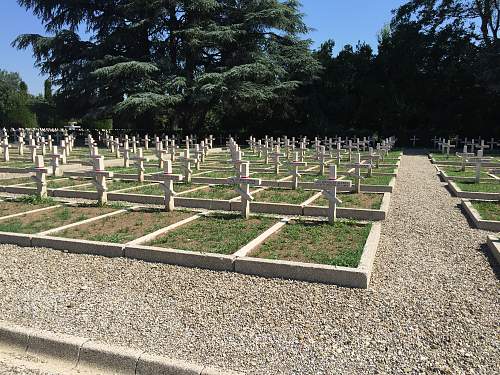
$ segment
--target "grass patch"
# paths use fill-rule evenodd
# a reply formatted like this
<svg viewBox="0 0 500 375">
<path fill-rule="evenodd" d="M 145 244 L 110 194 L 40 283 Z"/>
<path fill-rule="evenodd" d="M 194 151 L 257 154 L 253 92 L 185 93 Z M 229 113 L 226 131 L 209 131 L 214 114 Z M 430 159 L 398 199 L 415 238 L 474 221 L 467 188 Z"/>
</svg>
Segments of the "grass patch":
<svg viewBox="0 0 500 375">
<path fill-rule="evenodd" d="M 261 191 L 254 194 L 255 201 L 260 202 L 278 203 L 301 204 L 318 192 L 316 191 L 307 190 L 301 189 L 291 190 L 284 189 L 270 188 Z"/>
<path fill-rule="evenodd" d="M 338 221 L 334 223 L 297 221 L 286 225 L 280 231 L 269 238 L 258 248 L 249 255 L 260 258 L 282 260 L 350 267 L 357 267 L 359 262 L 372 225 L 361 225 L 347 221 Z"/>
<path fill-rule="evenodd" d="M 463 170 L 462 172 L 461 167 L 441 167 L 441 168 L 448 176 L 457 177 L 475 177 L 476 173 L 474 168 L 466 168 L 464 172 Z M 487 173 L 483 171 L 481 171 L 481 177 L 488 177 Z"/>
<path fill-rule="evenodd" d="M 197 177 L 218 178 L 227 178 L 232 177 L 236 175 L 236 172 L 234 171 L 210 171 L 212 172 L 204 173 L 199 176 L 194 176 Z"/>
<path fill-rule="evenodd" d="M 343 203 L 340 207 L 352 208 L 375 209 L 380 209 L 383 197 L 383 194 L 378 194 L 362 193 L 358 194 L 354 193 L 342 193 L 336 195 Z M 328 200 L 322 195 L 312 203 L 312 205 L 319 206 L 328 206 L 329 204 Z"/>
<path fill-rule="evenodd" d="M 134 194 L 149 195 L 164 196 L 164 191 L 160 184 L 153 184 L 144 186 L 129 191 L 126 193 Z M 183 183 L 174 184 L 174 191 L 177 193 L 189 190 L 201 185 L 189 184 Z"/>
<path fill-rule="evenodd" d="M 247 220 L 232 214 L 218 214 L 198 219 L 167 234 L 152 242 L 151 245 L 194 251 L 209 252 L 224 254 L 232 254 L 266 230 L 275 223 L 275 219 L 260 217 L 252 217 Z"/>
<path fill-rule="evenodd" d="M 3 221 L 0 222 L 0 231 L 31 234 L 40 232 L 87 219 L 96 216 L 107 213 L 112 211 L 112 209 L 88 205 L 75 207 L 69 206 L 65 206 L 21 216 Z"/>
<path fill-rule="evenodd" d="M 46 197 L 44 198 L 34 195 L 27 195 L 16 198 L 12 201 L 31 205 L 40 205 L 44 206 L 53 205 L 57 203 L 54 199 L 50 197 Z"/>
<path fill-rule="evenodd" d="M 480 214 L 482 219 L 489 220 L 500 221 L 500 201 L 489 202 L 483 201 L 471 201 L 472 205 Z"/>
<path fill-rule="evenodd" d="M 454 181 L 454 182 L 461 190 L 469 192 L 483 192 L 500 193 L 500 182 L 485 183 L 483 182 L 479 183 L 463 181 Z"/>
<path fill-rule="evenodd" d="M 212 185 L 206 188 L 187 193 L 182 195 L 182 197 L 197 198 L 206 199 L 223 200 L 227 200 L 232 199 L 240 195 L 236 192 L 234 186 L 220 185 Z"/>
<path fill-rule="evenodd" d="M 68 229 L 58 234 L 60 237 L 84 239 L 94 241 L 117 243 L 125 243 L 151 233 L 193 215 L 187 211 L 180 211 L 166 212 L 158 210 L 145 210 L 143 211 L 129 211 L 125 213 L 112 216 L 90 223 Z"/>
<path fill-rule="evenodd" d="M 33 179 L 30 177 L 20 177 L 16 178 L 12 178 L 4 179 L 0 179 L 0 186 L 6 186 L 22 184 L 33 182 Z"/>
</svg>

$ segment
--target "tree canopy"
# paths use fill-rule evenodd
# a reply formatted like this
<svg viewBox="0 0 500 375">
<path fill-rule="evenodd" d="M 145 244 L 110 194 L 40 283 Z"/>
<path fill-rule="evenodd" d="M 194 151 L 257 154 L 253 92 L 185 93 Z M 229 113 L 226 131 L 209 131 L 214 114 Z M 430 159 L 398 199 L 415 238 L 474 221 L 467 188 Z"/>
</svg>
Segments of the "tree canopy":
<svg viewBox="0 0 500 375">
<path fill-rule="evenodd" d="M 500 57 L 499 28 L 500 0 L 412 0 L 395 10 L 390 24 L 382 26 L 376 51 L 365 43 L 343 46 L 336 55 L 334 39 L 326 41 L 316 50 L 311 50 L 311 42 L 302 36 L 309 30 L 303 19 L 298 0 L 84 0 L 74 1 L 52 0 L 18 0 L 19 4 L 30 10 L 42 20 L 48 35 L 21 35 L 13 43 L 19 48 L 32 47 L 37 66 L 50 77 L 44 98 L 37 98 L 32 106 L 43 124 L 57 123 L 57 118 L 79 118 L 88 126 L 110 126 L 148 131 L 177 130 L 202 133 L 263 134 L 368 134 L 373 133 L 394 134 L 404 139 L 412 135 L 441 135 L 500 136 Z M 57 89 L 52 96 L 51 84 Z M 51 120 L 45 115 L 52 110 Z M 17 81 L 16 90 L 22 91 Z"/>
</svg>

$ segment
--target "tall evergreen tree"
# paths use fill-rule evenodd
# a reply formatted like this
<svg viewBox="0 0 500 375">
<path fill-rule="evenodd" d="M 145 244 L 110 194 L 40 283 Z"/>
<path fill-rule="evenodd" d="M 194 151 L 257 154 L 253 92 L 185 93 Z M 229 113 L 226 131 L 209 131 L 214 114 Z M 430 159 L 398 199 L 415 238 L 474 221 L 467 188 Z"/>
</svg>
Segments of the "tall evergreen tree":
<svg viewBox="0 0 500 375">
<path fill-rule="evenodd" d="M 158 124 L 198 131 L 205 126 L 224 128 L 236 120 L 259 117 L 262 122 L 272 117 L 274 112 L 286 105 L 293 106 L 295 90 L 303 83 L 311 79 L 320 66 L 310 53 L 309 41 L 300 39 L 300 35 L 308 30 L 302 20 L 298 0 L 83 0 L 76 2 L 60 0 L 17 0 L 21 5 L 32 11 L 41 19 L 51 36 L 20 35 L 14 44 L 20 48 L 32 46 L 37 63 L 58 88 L 55 94 L 56 101 L 75 112 L 67 115 L 103 118 L 110 116 L 126 121 L 133 118 L 142 127 Z M 88 37 L 85 41 L 78 33 L 79 28 L 84 28 Z"/>
</svg>

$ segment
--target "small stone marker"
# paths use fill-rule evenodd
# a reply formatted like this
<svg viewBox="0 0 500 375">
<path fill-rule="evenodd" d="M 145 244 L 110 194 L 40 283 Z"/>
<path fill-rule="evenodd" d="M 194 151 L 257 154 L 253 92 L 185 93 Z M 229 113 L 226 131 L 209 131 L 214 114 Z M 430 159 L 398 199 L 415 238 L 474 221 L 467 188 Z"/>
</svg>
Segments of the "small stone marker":
<svg viewBox="0 0 500 375">
<path fill-rule="evenodd" d="M 20 156 L 23 156 L 24 154 L 24 137 L 21 132 L 18 137 L 18 152 Z"/>
<path fill-rule="evenodd" d="M 46 178 L 48 170 L 44 165 L 44 161 L 43 156 L 39 155 L 35 157 L 35 165 L 31 172 L 35 172 L 35 175 L 31 177 L 36 181 L 36 195 L 41 198 L 47 198 L 47 182 Z"/>
<path fill-rule="evenodd" d="M 355 153 L 354 159 L 354 163 L 348 165 L 349 167 L 353 167 L 354 168 L 354 172 L 349 172 L 348 174 L 353 177 L 355 182 L 354 181 L 355 190 L 354 188 L 355 193 L 360 193 L 360 189 L 361 179 L 365 179 L 364 178 L 361 174 L 361 168 L 364 167 L 368 167 L 368 164 L 366 164 L 362 162 L 361 161 L 360 153 L 358 152 L 359 153 Z"/>
<path fill-rule="evenodd" d="M 145 150 L 149 150 L 149 142 L 150 140 L 148 135 L 147 133 L 144 137 L 143 142 L 144 140 L 144 146 Z"/>
<path fill-rule="evenodd" d="M 337 179 L 337 165 L 329 165 L 329 178 L 326 180 L 315 180 L 315 187 L 321 190 L 323 195 L 327 198 L 329 202 L 328 213 L 328 221 L 333 224 L 336 220 L 336 213 L 337 205 L 342 204 L 342 201 L 336 197 L 338 187 L 345 188 L 352 188 L 352 182 L 348 180 L 343 180 Z"/>
<path fill-rule="evenodd" d="M 164 172 L 161 177 L 163 181 L 162 181 L 161 185 L 164 190 L 164 202 L 166 211 L 173 211 L 175 207 L 174 197 L 178 194 L 173 190 L 174 181 L 183 181 L 183 176 L 179 174 L 172 174 L 172 160 L 166 160 L 164 164 Z"/>
<path fill-rule="evenodd" d="M 240 195 L 241 199 L 241 215 L 246 219 L 248 219 L 250 214 L 250 202 L 254 200 L 253 196 L 250 193 L 250 186 L 261 186 L 261 179 L 250 178 L 250 166 L 249 162 L 243 162 L 240 167 L 240 175 L 235 177 L 229 178 L 228 181 L 229 184 L 239 184 L 239 187 L 236 188 L 236 192 Z"/>
<path fill-rule="evenodd" d="M 123 153 L 123 158 L 124 164 L 122 165 L 126 168 L 130 167 L 130 153 L 129 142 L 126 138 L 123 143 L 123 147 L 121 150 Z"/>
</svg>

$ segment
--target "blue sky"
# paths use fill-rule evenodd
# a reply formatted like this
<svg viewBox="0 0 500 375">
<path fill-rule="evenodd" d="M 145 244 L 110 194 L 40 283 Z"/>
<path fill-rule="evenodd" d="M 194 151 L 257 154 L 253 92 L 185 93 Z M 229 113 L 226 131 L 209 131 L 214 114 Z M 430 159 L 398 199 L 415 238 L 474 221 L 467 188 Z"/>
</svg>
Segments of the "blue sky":
<svg viewBox="0 0 500 375">
<path fill-rule="evenodd" d="M 391 10 L 406 2 L 402 0 L 302 0 L 306 23 L 315 30 L 308 36 L 315 41 L 315 47 L 325 40 L 330 38 L 336 41 L 336 52 L 346 44 L 355 44 L 359 41 L 365 41 L 375 47 L 377 43 L 377 33 L 391 18 Z M 44 34 L 44 30 L 39 20 L 18 6 L 16 0 L 0 0 L 0 69 L 19 72 L 28 85 L 30 92 L 37 94 L 43 91 L 43 78 L 39 73 L 38 69 L 33 66 L 33 59 L 30 50 L 19 51 L 9 46 L 17 35 L 24 33 L 33 33 Z"/>
</svg>

